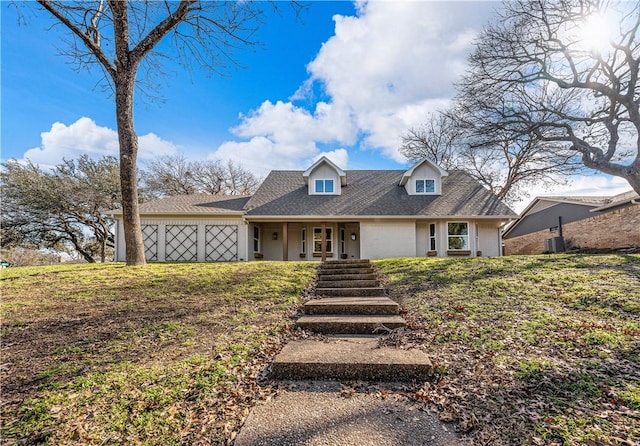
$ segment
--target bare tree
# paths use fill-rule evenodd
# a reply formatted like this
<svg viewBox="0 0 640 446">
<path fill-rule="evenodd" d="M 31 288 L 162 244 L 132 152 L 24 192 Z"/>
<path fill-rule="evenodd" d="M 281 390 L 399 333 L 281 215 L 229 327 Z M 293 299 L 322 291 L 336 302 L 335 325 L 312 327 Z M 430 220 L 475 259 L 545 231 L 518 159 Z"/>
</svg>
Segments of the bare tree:
<svg viewBox="0 0 640 446">
<path fill-rule="evenodd" d="M 138 72 L 153 75 L 160 72 L 160 60 L 154 51 L 160 41 L 167 37 L 172 39 L 172 48 L 177 54 L 177 59 L 186 66 L 194 66 L 219 72 L 234 64 L 233 52 L 241 47 L 254 44 L 255 32 L 263 20 L 263 2 L 209 2 L 193 0 L 169 1 L 128 1 L 122 0 L 66 1 L 37 0 L 39 4 L 70 32 L 66 53 L 80 67 L 99 66 L 114 94 L 120 154 L 120 173 L 124 230 L 126 249 L 126 261 L 128 265 L 141 265 L 146 263 L 140 223 L 138 203 L 137 167 L 138 141 L 133 122 L 134 89 L 136 85 Z"/>
<path fill-rule="evenodd" d="M 640 69 L 640 4 L 636 2 L 603 2 L 595 0 L 515 0 L 505 2 L 494 21 L 482 32 L 470 60 L 471 68 L 460 84 L 459 99 L 470 113 L 483 122 L 483 131 L 515 135 L 532 135 L 542 143 L 548 143 L 564 157 L 563 149 L 569 149 L 586 167 L 624 178 L 640 194 L 640 87 L 637 82 Z M 604 32 L 599 41 L 592 37 Z M 554 156 L 551 149 L 546 155 L 550 158 Z"/>
<path fill-rule="evenodd" d="M 476 108 L 469 110 L 470 97 L 466 97 L 463 104 L 458 103 L 452 110 L 431 114 L 420 129 L 411 129 L 403 138 L 403 144 L 400 151 L 408 160 L 430 159 L 448 170 L 457 169 L 467 172 L 497 196 L 508 203 L 512 203 L 527 195 L 527 187 L 533 184 L 545 184 L 562 181 L 562 175 L 575 172 L 577 166 L 571 160 L 571 154 L 562 154 L 557 145 L 541 142 L 533 134 L 519 134 L 503 131 L 493 128 L 487 129 L 481 111 Z"/>
<path fill-rule="evenodd" d="M 407 159 L 416 161 L 420 159 L 427 158 L 446 169 L 454 169 L 458 167 L 456 161 L 458 158 L 462 141 L 462 127 L 458 125 L 454 119 L 450 119 L 446 113 L 438 112 L 428 114 L 425 121 L 420 127 L 409 129 L 406 134 L 402 136 L 402 144 L 400 151 Z"/>
<path fill-rule="evenodd" d="M 237 165 L 230 161 L 226 165 L 227 178 L 226 185 L 226 195 L 248 195 L 253 193 L 258 188 L 260 181 L 257 177 L 240 165 Z"/>
<path fill-rule="evenodd" d="M 167 156 L 156 158 L 149 163 L 146 169 L 141 172 L 141 176 L 143 185 L 142 189 L 146 197 L 153 198 L 185 194 L 206 193 L 213 195 L 248 195 L 254 193 L 260 182 L 258 178 L 245 168 L 230 161 L 226 165 L 218 161 L 188 161 L 182 153 L 174 156 Z"/>
<path fill-rule="evenodd" d="M 185 194 L 193 194 L 197 191 L 193 163 L 188 161 L 182 153 L 174 156 L 163 156 L 149 161 L 146 169 L 141 172 L 143 187 L 148 197 L 153 198 Z"/>
<path fill-rule="evenodd" d="M 215 195 L 225 195 L 226 191 L 227 173 L 225 168 L 220 161 L 204 161 L 194 165 L 194 179 L 200 191 Z"/>
</svg>

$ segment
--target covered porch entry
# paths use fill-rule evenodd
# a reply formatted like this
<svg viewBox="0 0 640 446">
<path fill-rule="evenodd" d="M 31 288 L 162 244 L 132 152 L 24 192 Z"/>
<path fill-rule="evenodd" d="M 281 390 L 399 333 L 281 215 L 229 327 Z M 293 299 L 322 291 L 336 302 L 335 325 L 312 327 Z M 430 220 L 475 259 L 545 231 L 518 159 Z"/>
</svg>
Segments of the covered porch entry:
<svg viewBox="0 0 640 446">
<path fill-rule="evenodd" d="M 254 258 L 269 260 L 319 260 L 360 259 L 360 222 L 320 221 L 314 222 L 252 222 L 249 229 L 254 238 L 253 244 Z"/>
</svg>

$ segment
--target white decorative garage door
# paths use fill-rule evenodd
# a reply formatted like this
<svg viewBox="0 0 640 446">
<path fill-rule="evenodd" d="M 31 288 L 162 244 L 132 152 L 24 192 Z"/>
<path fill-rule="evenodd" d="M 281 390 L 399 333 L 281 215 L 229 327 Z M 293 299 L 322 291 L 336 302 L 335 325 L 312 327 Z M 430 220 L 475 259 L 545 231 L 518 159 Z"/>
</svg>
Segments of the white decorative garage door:
<svg viewBox="0 0 640 446">
<path fill-rule="evenodd" d="M 197 225 L 166 225 L 166 250 L 165 261 L 197 261 Z"/>
<path fill-rule="evenodd" d="M 147 261 L 158 261 L 158 225 L 143 225 L 141 226 L 144 243 L 145 251 L 145 257 Z"/>
<path fill-rule="evenodd" d="M 234 225 L 207 225 L 205 233 L 206 246 L 205 261 L 237 261 L 238 257 L 238 227 Z"/>
</svg>

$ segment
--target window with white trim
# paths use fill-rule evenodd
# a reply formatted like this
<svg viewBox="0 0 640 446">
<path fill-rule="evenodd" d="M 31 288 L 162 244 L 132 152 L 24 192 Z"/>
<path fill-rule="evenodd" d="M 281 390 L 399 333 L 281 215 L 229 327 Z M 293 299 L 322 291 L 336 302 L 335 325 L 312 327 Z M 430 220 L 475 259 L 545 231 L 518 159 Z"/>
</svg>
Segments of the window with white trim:
<svg viewBox="0 0 640 446">
<path fill-rule="evenodd" d="M 346 252 L 345 249 L 345 241 L 346 233 L 345 228 L 340 228 L 340 253 L 343 254 Z"/>
<path fill-rule="evenodd" d="M 448 247 L 449 250 L 469 250 L 469 226 L 467 222 L 448 222 L 447 225 Z"/>
<path fill-rule="evenodd" d="M 431 179 L 416 179 L 415 182 L 415 190 L 417 194 L 423 193 L 426 194 L 435 193 L 435 180 Z"/>
<path fill-rule="evenodd" d="M 334 192 L 334 180 L 332 179 L 316 179 L 315 182 L 315 191 L 316 193 L 320 193 L 333 194 Z"/>
<path fill-rule="evenodd" d="M 314 241 L 313 250 L 314 253 L 322 253 L 322 228 L 316 226 L 313 230 L 313 243 Z M 325 252 L 329 253 L 333 253 L 333 231 L 331 227 L 326 227 L 325 230 L 326 243 L 325 246 Z"/>
<path fill-rule="evenodd" d="M 429 250 L 432 251 L 436 251 L 436 225 L 435 223 L 431 223 L 430 225 L 429 223 Z"/>
<path fill-rule="evenodd" d="M 254 252 L 259 252 L 260 250 L 260 229 L 258 226 L 254 226 L 253 235 L 253 248 Z"/>
<path fill-rule="evenodd" d="M 301 231 L 301 253 L 305 253 L 307 252 L 306 249 L 306 228 L 302 228 Z"/>
</svg>

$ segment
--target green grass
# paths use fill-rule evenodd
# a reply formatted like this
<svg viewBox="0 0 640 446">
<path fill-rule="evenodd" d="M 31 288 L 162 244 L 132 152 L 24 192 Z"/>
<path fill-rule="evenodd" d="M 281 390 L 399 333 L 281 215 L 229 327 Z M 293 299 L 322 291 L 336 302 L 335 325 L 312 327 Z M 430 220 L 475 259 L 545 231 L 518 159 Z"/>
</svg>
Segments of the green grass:
<svg viewBox="0 0 640 446">
<path fill-rule="evenodd" d="M 300 262 L 254 262 L 231 264 L 152 264 L 142 268 L 128 268 L 121 264 L 89 265 L 62 265 L 31 268 L 10 268 L 1 271 L 3 366 L 0 370 L 3 386 L 2 443 L 91 444 L 223 444 L 238 427 L 246 410 L 268 390 L 257 386 L 256 377 L 282 343 L 292 322 L 290 317 L 315 274 L 315 264 Z"/>
<path fill-rule="evenodd" d="M 62 265 L 32 268 L 11 268 L 0 271 L 3 358 L 0 365 L 3 404 L 1 416 L 3 444 L 226 444 L 256 401 L 274 390 L 258 384 L 257 377 L 288 337 L 293 314 L 316 273 L 313 262 L 254 262 L 232 264 L 153 264 L 143 268 L 128 268 L 120 264 L 90 265 Z M 507 445 L 538 444 L 623 444 L 621 438 L 640 443 L 640 256 L 555 256 L 459 259 L 393 259 L 374 262 L 386 274 L 392 295 L 401 301 L 413 331 L 404 338 L 405 344 L 426 350 L 437 372 L 433 381 L 417 384 L 414 396 L 429 410 L 436 410 L 442 419 L 452 421 L 476 444 Z"/>
<path fill-rule="evenodd" d="M 586 444 L 621 444 L 623 439 L 640 440 L 640 255 L 555 255 L 549 256 L 463 259 L 393 259 L 376 262 L 380 271 L 387 275 L 394 294 L 403 304 L 413 325 L 423 337 L 413 334 L 406 341 L 425 350 L 441 368 L 439 382 L 425 384 L 418 395 L 435 402 L 443 419 L 456 419 L 478 444 Z"/>
</svg>

